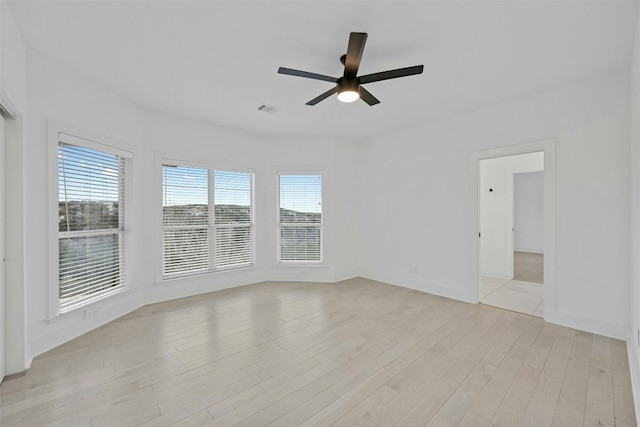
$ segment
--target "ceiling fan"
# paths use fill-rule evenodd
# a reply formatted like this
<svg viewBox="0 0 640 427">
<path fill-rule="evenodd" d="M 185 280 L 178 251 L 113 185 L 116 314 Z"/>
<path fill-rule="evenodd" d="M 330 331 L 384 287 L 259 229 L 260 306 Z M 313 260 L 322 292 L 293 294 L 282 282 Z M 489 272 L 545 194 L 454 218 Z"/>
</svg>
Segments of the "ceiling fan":
<svg viewBox="0 0 640 427">
<path fill-rule="evenodd" d="M 321 101 L 336 93 L 339 100 L 343 102 L 353 102 L 360 98 L 371 106 L 381 102 L 361 85 L 374 82 L 419 74 L 423 72 L 424 65 L 420 65 L 374 73 L 361 76 L 357 76 L 368 33 L 351 32 L 349 39 L 346 55 L 341 56 L 340 60 L 344 66 L 344 75 L 339 78 L 283 67 L 278 68 L 278 73 L 307 78 L 326 81 L 337 84 L 336 86 L 306 103 L 306 105 L 314 106 Z"/>
</svg>

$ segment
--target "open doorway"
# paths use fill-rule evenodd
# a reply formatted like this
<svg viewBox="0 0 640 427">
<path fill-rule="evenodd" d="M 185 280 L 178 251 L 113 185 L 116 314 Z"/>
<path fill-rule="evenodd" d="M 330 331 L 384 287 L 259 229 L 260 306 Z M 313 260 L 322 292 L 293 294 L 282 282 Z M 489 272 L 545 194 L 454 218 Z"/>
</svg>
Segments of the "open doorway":
<svg viewBox="0 0 640 427">
<path fill-rule="evenodd" d="M 543 151 L 504 156 L 480 160 L 478 181 L 480 242 L 478 302 L 539 317 L 544 317 L 544 158 Z"/>
</svg>

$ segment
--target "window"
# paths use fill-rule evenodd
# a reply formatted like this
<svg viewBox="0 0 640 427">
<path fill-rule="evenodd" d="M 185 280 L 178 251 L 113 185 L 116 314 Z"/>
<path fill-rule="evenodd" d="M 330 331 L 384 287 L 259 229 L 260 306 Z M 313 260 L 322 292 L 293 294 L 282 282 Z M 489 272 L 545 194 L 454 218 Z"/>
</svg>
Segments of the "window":
<svg viewBox="0 0 640 427">
<path fill-rule="evenodd" d="M 168 276 L 176 274 L 195 273 L 208 270 L 209 266 L 208 255 L 209 251 L 208 234 L 209 227 L 208 196 L 208 169 L 163 165 L 163 274 Z"/>
<path fill-rule="evenodd" d="M 216 267 L 232 267 L 252 264 L 252 227 L 251 198 L 252 180 L 250 174 L 246 173 L 214 170 L 215 233 L 216 251 Z"/>
<path fill-rule="evenodd" d="M 311 263 L 322 262 L 322 178 L 320 174 L 279 174 L 279 262 L 300 262 Z"/>
<path fill-rule="evenodd" d="M 122 289 L 126 284 L 125 263 L 126 256 L 125 243 L 127 235 L 125 217 L 125 184 L 130 154 L 59 132 L 58 145 L 58 310 L 62 312 Z"/>
<path fill-rule="evenodd" d="M 164 164 L 163 169 L 163 242 L 162 273 L 164 278 L 206 273 L 217 270 L 253 266 L 253 223 L 252 200 L 253 174 L 244 172 L 216 170 L 198 167 Z"/>
</svg>

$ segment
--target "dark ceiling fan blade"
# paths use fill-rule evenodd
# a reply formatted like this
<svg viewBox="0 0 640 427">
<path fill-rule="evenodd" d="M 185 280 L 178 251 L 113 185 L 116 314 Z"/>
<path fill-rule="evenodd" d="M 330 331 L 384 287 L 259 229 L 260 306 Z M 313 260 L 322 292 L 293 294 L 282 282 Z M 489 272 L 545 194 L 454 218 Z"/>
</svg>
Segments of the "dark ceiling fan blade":
<svg viewBox="0 0 640 427">
<path fill-rule="evenodd" d="M 380 103 L 380 101 L 362 86 L 359 87 L 360 98 L 370 106 L 376 105 L 376 104 Z"/>
<path fill-rule="evenodd" d="M 359 82 L 362 84 L 370 83 L 385 80 L 409 76 L 419 74 L 423 72 L 424 65 L 415 66 L 397 69 L 381 72 L 365 75 L 359 77 Z"/>
<path fill-rule="evenodd" d="M 306 105 L 314 106 L 315 105 L 321 101 L 336 93 L 338 89 L 337 86 L 320 95 L 306 103 Z"/>
<path fill-rule="evenodd" d="M 337 82 L 337 78 L 329 76 L 298 70 L 283 67 L 279 67 L 278 72 L 279 74 L 283 74 L 295 76 L 312 79 L 320 80 L 335 83 Z"/>
<path fill-rule="evenodd" d="M 345 64 L 344 76 L 355 77 L 359 68 L 361 60 L 367 37 L 367 33 L 363 33 L 351 32 L 350 35 L 347 51 L 344 66 Z"/>
</svg>

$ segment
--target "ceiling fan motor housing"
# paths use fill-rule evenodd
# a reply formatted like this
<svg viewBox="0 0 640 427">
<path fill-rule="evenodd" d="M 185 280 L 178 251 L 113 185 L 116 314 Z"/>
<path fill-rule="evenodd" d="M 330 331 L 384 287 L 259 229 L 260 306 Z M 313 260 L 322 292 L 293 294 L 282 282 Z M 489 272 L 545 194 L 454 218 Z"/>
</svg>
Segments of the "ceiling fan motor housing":
<svg viewBox="0 0 640 427">
<path fill-rule="evenodd" d="M 358 92 L 360 84 L 358 77 L 349 77 L 345 76 L 338 79 L 337 84 L 338 93 L 345 91 L 354 91 Z"/>
</svg>

